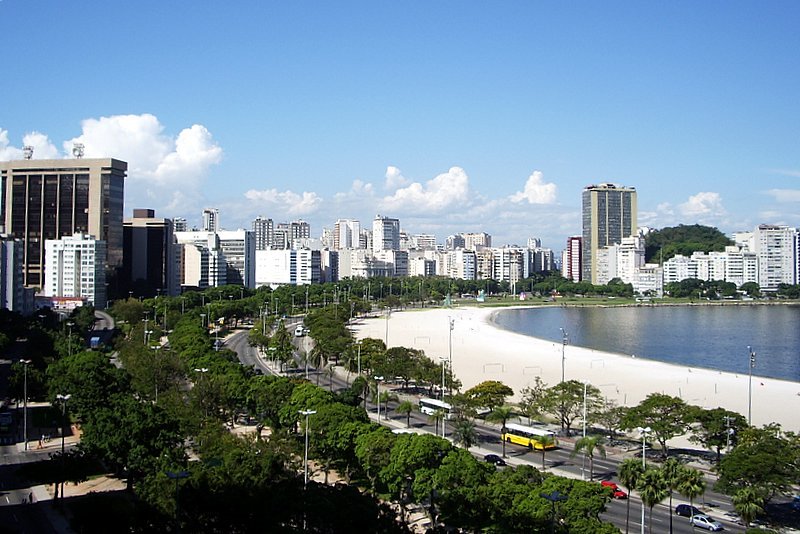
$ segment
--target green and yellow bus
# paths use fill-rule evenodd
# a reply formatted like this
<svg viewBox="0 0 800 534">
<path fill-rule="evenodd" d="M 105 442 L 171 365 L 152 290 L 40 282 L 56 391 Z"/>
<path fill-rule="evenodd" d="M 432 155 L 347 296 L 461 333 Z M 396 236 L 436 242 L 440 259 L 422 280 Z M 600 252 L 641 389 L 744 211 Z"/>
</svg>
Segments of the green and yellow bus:
<svg viewBox="0 0 800 534">
<path fill-rule="evenodd" d="M 512 423 L 507 423 L 501 438 L 506 442 L 521 445 L 533 450 L 552 449 L 556 447 L 558 443 L 554 432 Z"/>
</svg>

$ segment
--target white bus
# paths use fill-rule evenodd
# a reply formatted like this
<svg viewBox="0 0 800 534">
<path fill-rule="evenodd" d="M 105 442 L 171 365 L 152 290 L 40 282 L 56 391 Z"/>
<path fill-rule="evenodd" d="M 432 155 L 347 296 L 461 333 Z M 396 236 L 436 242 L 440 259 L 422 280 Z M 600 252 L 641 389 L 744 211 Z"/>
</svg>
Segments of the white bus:
<svg viewBox="0 0 800 534">
<path fill-rule="evenodd" d="M 504 441 L 525 446 L 529 448 L 538 450 L 555 448 L 558 443 L 554 432 L 512 423 L 507 423 L 502 437 Z"/>
<path fill-rule="evenodd" d="M 428 415 L 432 415 L 438 411 L 442 411 L 446 413 L 445 418 L 449 420 L 453 414 L 451 405 L 443 401 L 430 398 L 421 398 L 419 401 L 419 411 L 424 414 Z"/>
</svg>

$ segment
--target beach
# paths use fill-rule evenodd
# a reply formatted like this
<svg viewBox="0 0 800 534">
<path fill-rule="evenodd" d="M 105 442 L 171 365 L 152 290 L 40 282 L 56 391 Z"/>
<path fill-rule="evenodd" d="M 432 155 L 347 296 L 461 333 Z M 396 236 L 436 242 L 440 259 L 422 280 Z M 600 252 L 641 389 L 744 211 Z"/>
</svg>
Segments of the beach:
<svg viewBox="0 0 800 534">
<path fill-rule="evenodd" d="M 500 329 L 491 322 L 492 314 L 502 312 L 496 308 L 458 308 L 394 311 L 387 317 L 359 319 L 352 327 L 357 338 L 370 337 L 388 341 L 388 347 L 401 346 L 422 350 L 437 364 L 440 358 L 450 359 L 451 347 L 453 373 L 462 383 L 462 391 L 486 380 L 498 380 L 511 387 L 515 394 L 511 402 L 519 400 L 523 389 L 533 384 L 538 375 L 548 387 L 559 383 L 562 375 L 562 350 L 565 380 L 587 381 L 600 390 L 602 396 L 620 406 L 635 406 L 651 393 L 657 392 L 682 398 L 686 403 L 707 408 L 723 407 L 748 417 L 748 397 L 752 404 L 752 423 L 757 426 L 773 422 L 779 423 L 784 430 L 800 431 L 800 383 L 756 376 L 752 376 L 752 395 L 747 394 L 751 380 L 748 375 L 675 365 L 628 355 L 614 354 L 535 338 Z"/>
</svg>

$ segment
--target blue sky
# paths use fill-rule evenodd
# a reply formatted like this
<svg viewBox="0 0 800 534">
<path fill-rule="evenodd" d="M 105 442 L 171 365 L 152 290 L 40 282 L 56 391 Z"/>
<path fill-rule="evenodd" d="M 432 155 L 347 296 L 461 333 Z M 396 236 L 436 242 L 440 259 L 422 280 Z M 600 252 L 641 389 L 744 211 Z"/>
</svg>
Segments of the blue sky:
<svg viewBox="0 0 800 534">
<path fill-rule="evenodd" d="M 580 233 L 580 192 L 589 183 L 611 182 L 638 188 L 640 225 L 710 224 L 730 233 L 764 223 L 800 224 L 800 2 L 743 2 L 387 2 L 93 2 L 0 0 L 5 69 L 0 92 L 0 159 L 18 159 L 24 144 L 35 146 L 34 158 L 63 157 L 76 140 L 85 143 L 87 157 L 116 157 L 129 162 L 125 215 L 135 207 L 155 207 L 158 216 L 182 216 L 199 225 L 202 207 L 219 207 L 224 228 L 248 227 L 257 214 L 279 221 L 309 220 L 315 237 L 338 218 L 358 218 L 367 226 L 376 213 L 399 218 L 403 229 L 413 233 L 435 233 L 440 241 L 458 231 L 488 231 L 496 244 L 524 244 L 529 236 L 541 237 L 545 245 L 560 251 L 567 236 Z"/>
</svg>

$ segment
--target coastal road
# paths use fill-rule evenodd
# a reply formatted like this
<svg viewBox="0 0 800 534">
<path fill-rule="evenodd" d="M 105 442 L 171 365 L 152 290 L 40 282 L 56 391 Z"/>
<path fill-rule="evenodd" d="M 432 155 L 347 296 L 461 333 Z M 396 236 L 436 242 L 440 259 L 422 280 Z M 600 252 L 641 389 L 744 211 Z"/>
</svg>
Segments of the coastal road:
<svg viewBox="0 0 800 534">
<path fill-rule="evenodd" d="M 560 447 L 545 454 L 546 466 L 555 473 L 578 478 L 582 477 L 583 462 L 581 456 L 572 456 L 572 444 L 562 439 Z M 258 350 L 248 344 L 247 331 L 241 331 L 228 336 L 225 346 L 235 351 L 243 365 L 254 367 L 265 373 L 274 373 L 258 354 Z M 709 490 L 705 496 L 707 505 L 698 507 L 711 510 L 710 515 L 722 522 L 727 530 L 733 532 L 744 532 L 744 528 L 732 522 L 724 511 L 733 509 L 729 498 Z M 478 447 L 499 455 L 503 453 L 498 428 L 477 420 Z M 525 463 L 541 468 L 541 453 L 529 451 L 522 447 L 506 444 L 506 454 L 511 465 Z M 617 470 L 621 458 L 613 457 L 604 458 L 596 457 L 594 464 L 594 480 L 617 480 Z M 609 521 L 624 531 L 626 514 L 626 500 L 612 500 L 603 516 L 604 520 Z M 672 512 L 666 503 L 654 507 L 652 521 L 654 532 L 669 532 L 669 523 Z M 315 381 L 319 378 L 319 384 L 335 391 L 347 388 L 355 376 L 347 380 L 338 375 L 318 377 L 315 369 L 309 368 L 310 378 Z M 390 402 L 386 414 L 382 408 L 381 418 L 395 428 L 406 426 L 406 416 L 393 412 L 399 402 Z M 410 427 L 424 432 L 435 433 L 435 424 L 424 414 L 413 412 L 410 419 Z M 631 507 L 629 525 L 630 532 L 639 532 L 641 528 L 641 502 L 635 494 L 631 499 Z M 673 520 L 673 532 L 677 534 L 698 532 L 688 522 L 687 518 L 675 516 Z M 377 409 L 375 403 L 367 403 L 367 409 L 374 416 Z M 452 426 L 446 424 L 445 431 L 449 435 Z M 583 474 L 588 478 L 588 460 Z M 684 501 L 675 498 L 673 506 Z M 647 509 L 647 526 L 651 512 Z M 708 486 L 712 488 L 713 482 L 708 480 Z M 302 368 L 295 372 L 303 372 Z"/>
</svg>

